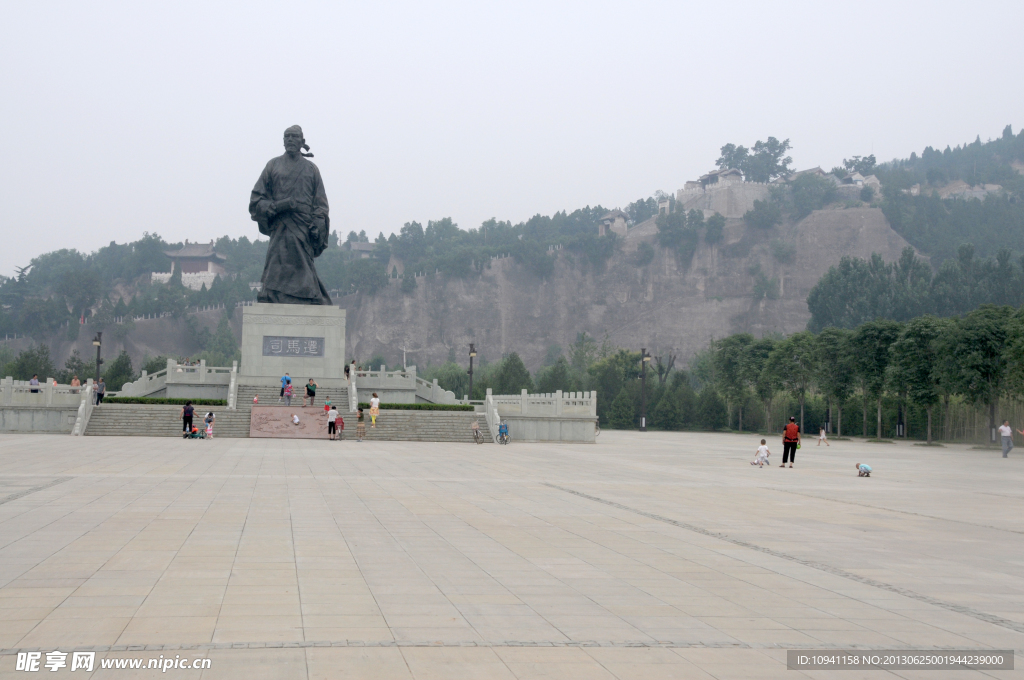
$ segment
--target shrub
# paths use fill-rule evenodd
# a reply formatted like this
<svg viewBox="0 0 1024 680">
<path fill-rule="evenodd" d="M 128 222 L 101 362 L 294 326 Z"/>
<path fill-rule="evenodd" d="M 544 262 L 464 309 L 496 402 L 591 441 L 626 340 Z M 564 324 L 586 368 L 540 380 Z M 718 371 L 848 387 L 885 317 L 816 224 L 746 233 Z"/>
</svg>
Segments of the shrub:
<svg viewBox="0 0 1024 680">
<path fill-rule="evenodd" d="M 104 397 L 104 403 L 139 404 L 151 404 L 184 405 L 188 402 L 195 406 L 226 406 L 228 401 L 221 399 L 196 399 L 174 398 L 126 397 L 114 396 L 114 397 Z"/>
<path fill-rule="evenodd" d="M 773 201 L 765 201 L 755 200 L 753 209 L 744 214 L 743 219 L 748 225 L 762 229 L 770 229 L 782 222 L 782 212 L 779 204 Z"/>
</svg>

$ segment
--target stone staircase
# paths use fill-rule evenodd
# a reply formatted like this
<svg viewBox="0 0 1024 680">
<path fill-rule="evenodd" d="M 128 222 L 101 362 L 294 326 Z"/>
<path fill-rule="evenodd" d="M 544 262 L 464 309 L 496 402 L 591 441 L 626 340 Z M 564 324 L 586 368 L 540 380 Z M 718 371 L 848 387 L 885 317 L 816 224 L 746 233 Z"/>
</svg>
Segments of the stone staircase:
<svg viewBox="0 0 1024 680">
<path fill-rule="evenodd" d="M 371 428 L 369 410 L 365 409 L 364 416 L 366 427 L 366 440 L 371 441 L 385 440 L 390 441 L 427 441 L 473 443 L 471 424 L 477 421 L 488 442 L 490 440 L 484 414 L 464 411 L 426 411 L 404 410 L 382 410 L 377 419 L 377 428 Z M 356 420 L 354 414 L 347 414 L 345 418 L 345 440 L 354 440 L 356 433 Z"/>
<path fill-rule="evenodd" d="M 86 436 L 146 436 L 151 437 L 182 436 L 182 421 L 178 418 L 182 407 L 178 405 L 140 404 L 101 404 L 94 408 L 85 432 Z M 250 410 L 229 411 L 223 406 L 197 406 L 193 422 L 196 427 L 203 428 L 203 419 L 208 411 L 213 411 L 216 416 L 214 431 L 215 437 L 224 438 L 249 437 L 250 419 Z"/>
<path fill-rule="evenodd" d="M 237 396 L 236 403 L 238 412 L 251 412 L 254 396 L 259 395 L 260 405 L 276 405 L 279 398 L 280 386 L 263 386 L 239 384 L 237 390 Z M 330 399 L 332 403 L 345 417 L 348 424 L 348 388 L 331 388 L 321 387 L 317 391 L 315 406 L 321 410 L 326 399 Z M 302 397 L 305 393 L 304 387 L 293 383 L 293 390 L 292 405 L 302 406 Z"/>
<path fill-rule="evenodd" d="M 473 443 L 471 424 L 476 420 L 489 442 L 487 425 L 482 413 L 458 411 L 381 410 L 376 429 L 370 428 L 370 418 L 368 408 L 365 412 L 366 430 L 366 441 L 428 441 Z M 181 437 L 182 425 L 179 415 L 182 407 L 178 405 L 136 404 L 102 404 L 94 408 L 85 433 L 90 436 L 124 436 Z M 277 391 L 272 388 L 240 385 L 238 389 L 238 410 L 230 411 L 223 407 L 196 406 L 195 427 L 202 427 L 203 416 L 211 409 L 216 415 L 215 436 L 219 438 L 247 438 L 249 434 L 252 403 L 253 396 L 258 393 L 262 404 L 276 404 Z M 324 398 L 330 397 L 334 406 L 339 406 L 345 421 L 345 436 L 347 440 L 355 440 L 356 415 L 348 412 L 347 390 L 333 389 L 320 389 L 317 395 L 316 410 L 322 410 Z M 293 404 L 302 404 L 293 397 Z"/>
</svg>

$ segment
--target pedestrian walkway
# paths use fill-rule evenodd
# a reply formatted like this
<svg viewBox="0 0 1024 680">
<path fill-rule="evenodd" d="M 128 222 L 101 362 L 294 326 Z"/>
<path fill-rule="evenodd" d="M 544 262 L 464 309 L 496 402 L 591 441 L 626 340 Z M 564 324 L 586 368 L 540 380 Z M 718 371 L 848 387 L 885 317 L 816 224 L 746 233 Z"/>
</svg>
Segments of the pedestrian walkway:
<svg viewBox="0 0 1024 680">
<path fill-rule="evenodd" d="M 210 669 L 168 672 L 175 678 L 617 678 L 817 678 L 829 675 L 786 670 L 786 649 L 1024 648 L 1024 583 L 1019 574 L 1024 550 L 1024 455 L 975 450 L 839 441 L 827 449 L 802 449 L 794 469 L 748 465 L 758 438 L 728 434 L 603 431 L 596 444 L 513 444 L 506 446 L 419 442 L 217 439 L 191 447 L 172 439 L 0 434 L 0 677 L 14 677 L 17 652 L 92 651 L 98 659 L 208 657 Z M 855 461 L 874 467 L 872 478 L 857 478 Z M 1015 672 L 954 677 L 1021 677 Z"/>
</svg>

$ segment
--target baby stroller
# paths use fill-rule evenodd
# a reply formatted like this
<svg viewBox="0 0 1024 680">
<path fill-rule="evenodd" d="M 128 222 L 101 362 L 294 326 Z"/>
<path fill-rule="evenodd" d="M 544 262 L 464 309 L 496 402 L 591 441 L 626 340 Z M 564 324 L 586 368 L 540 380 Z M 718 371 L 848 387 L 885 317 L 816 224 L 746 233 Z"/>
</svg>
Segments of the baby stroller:
<svg viewBox="0 0 1024 680">
<path fill-rule="evenodd" d="M 188 439 L 205 439 L 205 432 L 201 430 L 198 427 L 194 426 L 191 429 L 191 431 L 183 433 L 183 438 Z"/>
</svg>

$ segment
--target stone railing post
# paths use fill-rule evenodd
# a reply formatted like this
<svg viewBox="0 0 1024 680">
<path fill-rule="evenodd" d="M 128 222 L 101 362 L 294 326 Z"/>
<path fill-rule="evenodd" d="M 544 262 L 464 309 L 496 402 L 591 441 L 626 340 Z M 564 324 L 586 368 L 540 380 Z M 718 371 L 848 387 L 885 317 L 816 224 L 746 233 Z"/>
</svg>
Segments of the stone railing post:
<svg viewBox="0 0 1024 680">
<path fill-rule="evenodd" d="M 521 415 L 527 415 L 528 411 L 528 394 L 525 388 L 521 390 Z"/>
<path fill-rule="evenodd" d="M 353 413 L 357 412 L 358 408 L 358 391 L 356 385 L 356 380 L 355 371 L 352 371 L 350 375 L 350 380 L 348 389 L 349 391 L 349 411 Z"/>
<path fill-rule="evenodd" d="M 436 377 L 432 382 L 431 391 L 431 402 L 437 404 L 435 403 L 440 403 L 439 400 L 438 394 L 440 390 Z"/>
<path fill-rule="evenodd" d="M 227 410 L 237 410 L 237 390 L 238 386 L 237 381 L 237 373 L 238 363 L 237 360 L 232 362 L 232 366 L 229 380 L 227 406 Z"/>
<path fill-rule="evenodd" d="M 2 396 L 0 396 L 0 402 L 4 405 L 11 405 L 13 402 L 13 378 L 10 376 L 6 376 L 2 382 Z"/>
<path fill-rule="evenodd" d="M 206 359 L 201 359 L 199 367 L 199 383 L 207 383 L 207 376 Z"/>
<path fill-rule="evenodd" d="M 596 404 L 597 398 L 597 391 L 590 391 L 590 406 L 591 416 L 596 417 L 597 415 L 597 408 Z"/>
<path fill-rule="evenodd" d="M 47 377 L 46 382 L 44 393 L 45 397 L 45 406 L 51 406 L 53 402 L 53 398 L 54 388 L 53 386 L 54 380 L 52 377 Z"/>
<path fill-rule="evenodd" d="M 170 383 L 175 382 L 177 369 L 177 364 L 176 360 L 172 358 L 168 358 L 167 363 L 167 373 L 165 383 Z"/>
<path fill-rule="evenodd" d="M 555 394 L 555 415 L 559 415 L 559 416 L 563 414 L 563 394 L 561 390 L 557 390 Z"/>
</svg>

